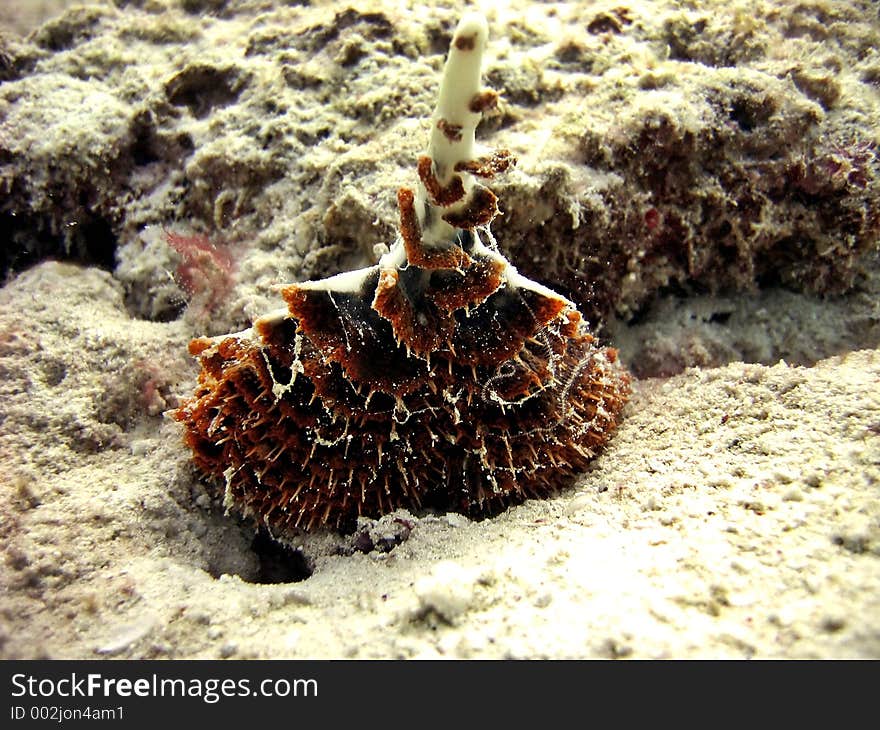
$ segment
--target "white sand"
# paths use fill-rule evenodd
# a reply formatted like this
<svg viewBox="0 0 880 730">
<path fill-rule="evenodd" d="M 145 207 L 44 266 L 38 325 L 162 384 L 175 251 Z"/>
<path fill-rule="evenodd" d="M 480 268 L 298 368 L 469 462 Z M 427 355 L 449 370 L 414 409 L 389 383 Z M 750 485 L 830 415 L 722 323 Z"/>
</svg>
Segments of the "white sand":
<svg viewBox="0 0 880 730">
<path fill-rule="evenodd" d="M 304 538 L 303 551 L 315 562 L 313 575 L 300 583 L 254 585 L 258 561 L 249 547 L 250 533 L 208 499 L 189 466 L 177 427 L 130 398 L 144 391 L 130 362 L 157 363 L 159 382 L 178 367 L 170 353 L 183 351 L 185 336 L 180 323 L 156 324 L 129 320 L 118 287 L 106 273 L 48 262 L 4 287 L 0 301 L 4 479 L 0 517 L 6 559 L 2 568 L 2 653 L 8 657 L 431 657 L 878 657 L 880 648 L 880 351 L 862 351 L 820 362 L 813 368 L 735 364 L 639 383 L 618 436 L 579 485 L 551 500 L 532 501 L 478 524 L 455 514 L 421 517 L 405 542 L 386 553 L 334 555 L 332 535 Z M 112 420 L 131 414 L 124 429 Z"/>
</svg>

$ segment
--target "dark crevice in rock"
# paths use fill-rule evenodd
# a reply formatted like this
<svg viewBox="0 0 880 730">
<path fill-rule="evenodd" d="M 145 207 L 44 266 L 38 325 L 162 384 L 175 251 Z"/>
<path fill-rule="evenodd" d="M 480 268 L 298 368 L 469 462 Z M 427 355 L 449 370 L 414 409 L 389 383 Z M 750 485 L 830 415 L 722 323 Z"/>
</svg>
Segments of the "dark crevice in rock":
<svg viewBox="0 0 880 730">
<path fill-rule="evenodd" d="M 115 265 L 115 256 L 118 242 L 113 223 L 99 216 L 85 216 L 76 221 L 72 221 L 61 235 L 51 232 L 52 226 L 43 219 L 18 215 L 15 211 L 0 211 L 0 230 L 6 231 L 6 243 L 0 251 L 0 274 L 4 277 L 13 272 L 21 271 L 44 259 L 56 259 L 72 261 L 87 266 L 96 266 L 111 272 Z"/>
<path fill-rule="evenodd" d="M 219 68 L 199 63 L 188 66 L 173 77 L 166 83 L 165 90 L 168 101 L 175 106 L 187 106 L 195 117 L 204 118 L 216 107 L 223 107 L 235 102 L 247 80 L 232 67 L 226 68 Z"/>
</svg>

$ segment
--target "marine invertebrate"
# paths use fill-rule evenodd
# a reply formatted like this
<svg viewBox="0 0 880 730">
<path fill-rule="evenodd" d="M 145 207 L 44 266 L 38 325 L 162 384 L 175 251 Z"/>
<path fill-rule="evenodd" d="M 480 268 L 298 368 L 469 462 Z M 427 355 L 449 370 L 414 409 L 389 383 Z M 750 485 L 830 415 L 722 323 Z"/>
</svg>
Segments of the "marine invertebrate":
<svg viewBox="0 0 880 730">
<path fill-rule="evenodd" d="M 599 348 L 572 302 L 519 274 L 497 249 L 488 226 L 498 212 L 496 196 L 480 182 L 506 170 L 515 161 L 507 150 L 483 154 L 475 148 L 474 133 L 484 111 L 496 102 L 496 94 L 480 89 L 480 63 L 488 32 L 483 17 L 468 14 L 457 26 L 444 72 L 427 155 L 418 160 L 419 186 L 399 190 L 400 236 L 375 265 L 320 280 L 293 284 L 281 290 L 287 307 L 264 316 L 242 333 L 193 340 L 189 349 L 202 365 L 197 392 L 172 415 L 186 426 L 185 438 L 200 469 L 225 483 L 225 504 L 273 528 L 327 524 L 344 527 L 359 515 L 378 516 L 399 507 L 439 506 L 476 514 L 487 513 L 529 496 L 544 496 L 564 484 L 593 457 L 612 432 L 628 393 L 628 378 L 611 348 Z"/>
<path fill-rule="evenodd" d="M 191 299 L 190 306 L 195 306 L 197 310 L 206 315 L 216 310 L 222 298 L 234 282 L 235 260 L 228 246 L 211 241 L 209 237 L 203 234 L 185 235 L 165 230 L 165 239 L 168 245 L 180 255 L 180 261 L 174 274 L 175 280 Z"/>
</svg>

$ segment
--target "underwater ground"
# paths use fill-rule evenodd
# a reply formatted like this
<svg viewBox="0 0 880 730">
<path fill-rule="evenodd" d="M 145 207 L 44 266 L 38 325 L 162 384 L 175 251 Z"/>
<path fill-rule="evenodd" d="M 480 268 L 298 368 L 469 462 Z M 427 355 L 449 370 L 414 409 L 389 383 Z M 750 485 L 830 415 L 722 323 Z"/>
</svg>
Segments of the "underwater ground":
<svg viewBox="0 0 880 730">
<path fill-rule="evenodd" d="M 442 62 L 463 2 L 285 2 L 273 0 L 119 0 L 90 4 L 0 0 L 0 462 L 0 657 L 92 658 L 727 657 L 879 657 L 880 639 L 880 19 L 876 3 L 779 0 L 483 3 L 491 31 L 483 79 L 502 99 L 477 132 L 483 144 L 511 149 L 519 165 L 493 185 L 503 214 L 492 226 L 500 245 L 520 271 L 569 296 L 635 375 L 633 396 L 610 445 L 569 489 L 477 522 L 455 513 L 394 513 L 343 535 L 328 531 L 271 537 L 223 510 L 223 487 L 200 479 L 175 423 L 163 415 L 193 391 L 197 369 L 186 349 L 190 338 L 239 330 L 281 304 L 277 287 L 375 262 L 375 246 L 395 238 L 397 187 L 414 184 L 416 159 L 424 150 Z"/>
</svg>

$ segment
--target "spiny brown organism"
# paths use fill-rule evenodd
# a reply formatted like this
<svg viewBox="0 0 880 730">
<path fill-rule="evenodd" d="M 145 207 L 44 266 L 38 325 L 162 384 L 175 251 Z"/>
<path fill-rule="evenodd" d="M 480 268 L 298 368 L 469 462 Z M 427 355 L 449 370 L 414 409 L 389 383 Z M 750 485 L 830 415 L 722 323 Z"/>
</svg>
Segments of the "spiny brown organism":
<svg viewBox="0 0 880 730">
<path fill-rule="evenodd" d="M 493 96 L 479 90 L 479 65 L 487 33 L 484 19 L 467 15 L 457 27 L 446 66 L 428 156 L 419 160 L 419 189 L 399 191 L 400 238 L 375 266 L 283 288 L 287 307 L 262 318 L 243 333 L 194 340 L 189 347 L 202 366 L 195 395 L 174 412 L 201 471 L 225 483 L 225 504 L 276 530 L 323 525 L 349 527 L 359 515 L 376 517 L 399 508 L 441 507 L 477 515 L 490 513 L 527 497 L 542 497 L 569 483 L 609 438 L 628 395 L 629 379 L 612 349 L 598 347 L 572 302 L 520 275 L 498 250 L 487 227 L 497 212 L 497 197 L 476 179 L 489 178 L 514 164 L 508 151 L 482 156 L 474 149 L 474 129 Z"/>
</svg>

